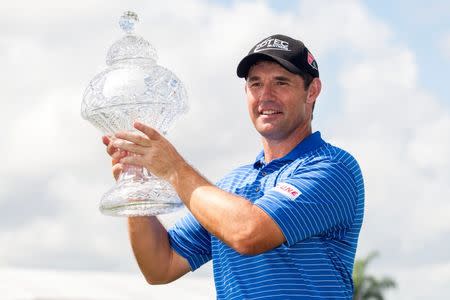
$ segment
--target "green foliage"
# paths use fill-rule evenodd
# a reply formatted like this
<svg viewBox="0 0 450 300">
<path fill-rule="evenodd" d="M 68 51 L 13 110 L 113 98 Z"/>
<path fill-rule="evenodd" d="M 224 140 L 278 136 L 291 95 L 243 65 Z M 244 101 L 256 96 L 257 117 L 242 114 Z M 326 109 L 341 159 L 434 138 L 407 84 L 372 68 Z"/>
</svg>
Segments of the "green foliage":
<svg viewBox="0 0 450 300">
<path fill-rule="evenodd" d="M 386 289 L 395 288 L 396 284 L 394 280 L 390 277 L 376 278 L 374 276 L 367 274 L 367 266 L 373 259 L 379 255 L 378 252 L 372 252 L 365 258 L 356 260 L 354 266 L 353 275 L 354 289 L 353 300 L 384 300 L 383 293 Z"/>
</svg>

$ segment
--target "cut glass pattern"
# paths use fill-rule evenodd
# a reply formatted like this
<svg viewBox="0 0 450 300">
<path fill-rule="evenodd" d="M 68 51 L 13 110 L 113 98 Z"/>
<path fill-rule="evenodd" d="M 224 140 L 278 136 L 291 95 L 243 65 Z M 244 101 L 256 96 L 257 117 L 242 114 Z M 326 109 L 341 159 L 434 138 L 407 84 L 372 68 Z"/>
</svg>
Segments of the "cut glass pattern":
<svg viewBox="0 0 450 300">
<path fill-rule="evenodd" d="M 108 51 L 106 62 L 108 66 L 105 70 L 92 79 L 85 90 L 81 107 L 81 115 L 106 134 L 113 134 L 118 131 L 130 130 L 134 131 L 133 122 L 138 120 L 147 124 L 165 134 L 176 117 L 187 111 L 187 95 L 182 83 L 170 70 L 156 64 L 157 54 L 155 50 L 148 41 L 134 34 L 134 28 L 139 19 L 134 12 L 127 12 L 120 19 L 119 24 L 126 35 L 113 44 Z M 155 215 L 167 213 L 179 208 L 182 204 L 170 184 L 148 173 L 146 169 L 130 166 L 126 166 L 116 185 L 103 196 L 100 205 L 100 209 L 104 214 L 130 216 Z"/>
</svg>

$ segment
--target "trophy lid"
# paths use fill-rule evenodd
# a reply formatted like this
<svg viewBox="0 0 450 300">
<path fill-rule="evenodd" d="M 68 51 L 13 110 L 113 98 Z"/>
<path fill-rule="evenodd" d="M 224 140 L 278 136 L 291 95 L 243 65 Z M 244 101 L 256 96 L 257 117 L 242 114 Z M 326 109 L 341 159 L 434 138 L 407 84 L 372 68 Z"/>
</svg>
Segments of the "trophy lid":
<svg viewBox="0 0 450 300">
<path fill-rule="evenodd" d="M 120 18 L 119 25 L 125 33 L 124 37 L 114 43 L 110 48 L 107 55 L 107 68 L 92 79 L 86 89 L 83 98 L 81 109 L 82 116 L 104 132 L 111 133 L 121 130 L 134 130 L 132 125 L 134 120 L 140 120 L 165 133 L 169 126 L 178 115 L 187 111 L 187 95 L 182 83 L 174 73 L 156 63 L 157 56 L 156 51 L 150 43 L 141 37 L 134 34 L 134 28 L 138 20 L 138 14 L 128 11 Z"/>
<path fill-rule="evenodd" d="M 140 22 L 138 16 L 135 12 L 127 11 L 120 17 L 119 22 L 120 27 L 126 35 L 114 43 L 109 49 L 106 59 L 107 66 L 110 66 L 117 62 L 133 60 L 135 59 L 141 61 L 147 61 L 147 63 L 155 63 L 158 57 L 155 49 L 148 41 L 141 37 L 134 34 L 135 25 Z"/>
</svg>

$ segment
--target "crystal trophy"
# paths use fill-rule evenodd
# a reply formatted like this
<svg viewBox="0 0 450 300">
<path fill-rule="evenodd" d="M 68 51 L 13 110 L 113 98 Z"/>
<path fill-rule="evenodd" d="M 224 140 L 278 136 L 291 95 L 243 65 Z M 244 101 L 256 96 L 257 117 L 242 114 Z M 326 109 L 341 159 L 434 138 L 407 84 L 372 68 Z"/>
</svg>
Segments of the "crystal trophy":
<svg viewBox="0 0 450 300">
<path fill-rule="evenodd" d="M 118 131 L 137 131 L 133 126 L 133 122 L 138 120 L 152 127 L 165 134 L 176 117 L 187 111 L 187 95 L 182 83 L 171 71 L 157 64 L 157 54 L 155 48 L 147 41 L 133 32 L 138 20 L 137 14 L 127 11 L 120 19 L 119 24 L 125 35 L 111 46 L 107 54 L 106 63 L 108 67 L 91 80 L 84 93 L 81 108 L 82 117 L 87 120 L 106 134 L 111 135 Z M 119 177 L 115 186 L 103 195 L 100 204 L 100 210 L 104 215 L 121 216 L 133 216 L 156 215 L 168 213 L 182 207 L 182 203 L 169 183 L 152 175 L 144 168 L 125 164 L 124 170 Z"/>
</svg>

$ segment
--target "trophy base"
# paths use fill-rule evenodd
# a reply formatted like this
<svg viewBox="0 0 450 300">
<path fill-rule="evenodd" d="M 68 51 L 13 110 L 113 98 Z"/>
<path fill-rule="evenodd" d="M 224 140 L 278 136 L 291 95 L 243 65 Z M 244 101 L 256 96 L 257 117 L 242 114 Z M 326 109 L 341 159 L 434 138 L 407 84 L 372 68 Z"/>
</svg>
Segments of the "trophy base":
<svg viewBox="0 0 450 300">
<path fill-rule="evenodd" d="M 103 196 L 100 203 L 100 210 L 103 214 L 111 216 L 125 216 L 129 217 L 138 216 L 151 216 L 165 214 L 175 211 L 183 207 L 183 204 L 170 184 L 153 176 L 145 174 L 138 176 L 128 176 L 125 172 L 119 179 L 116 185 Z"/>
</svg>

